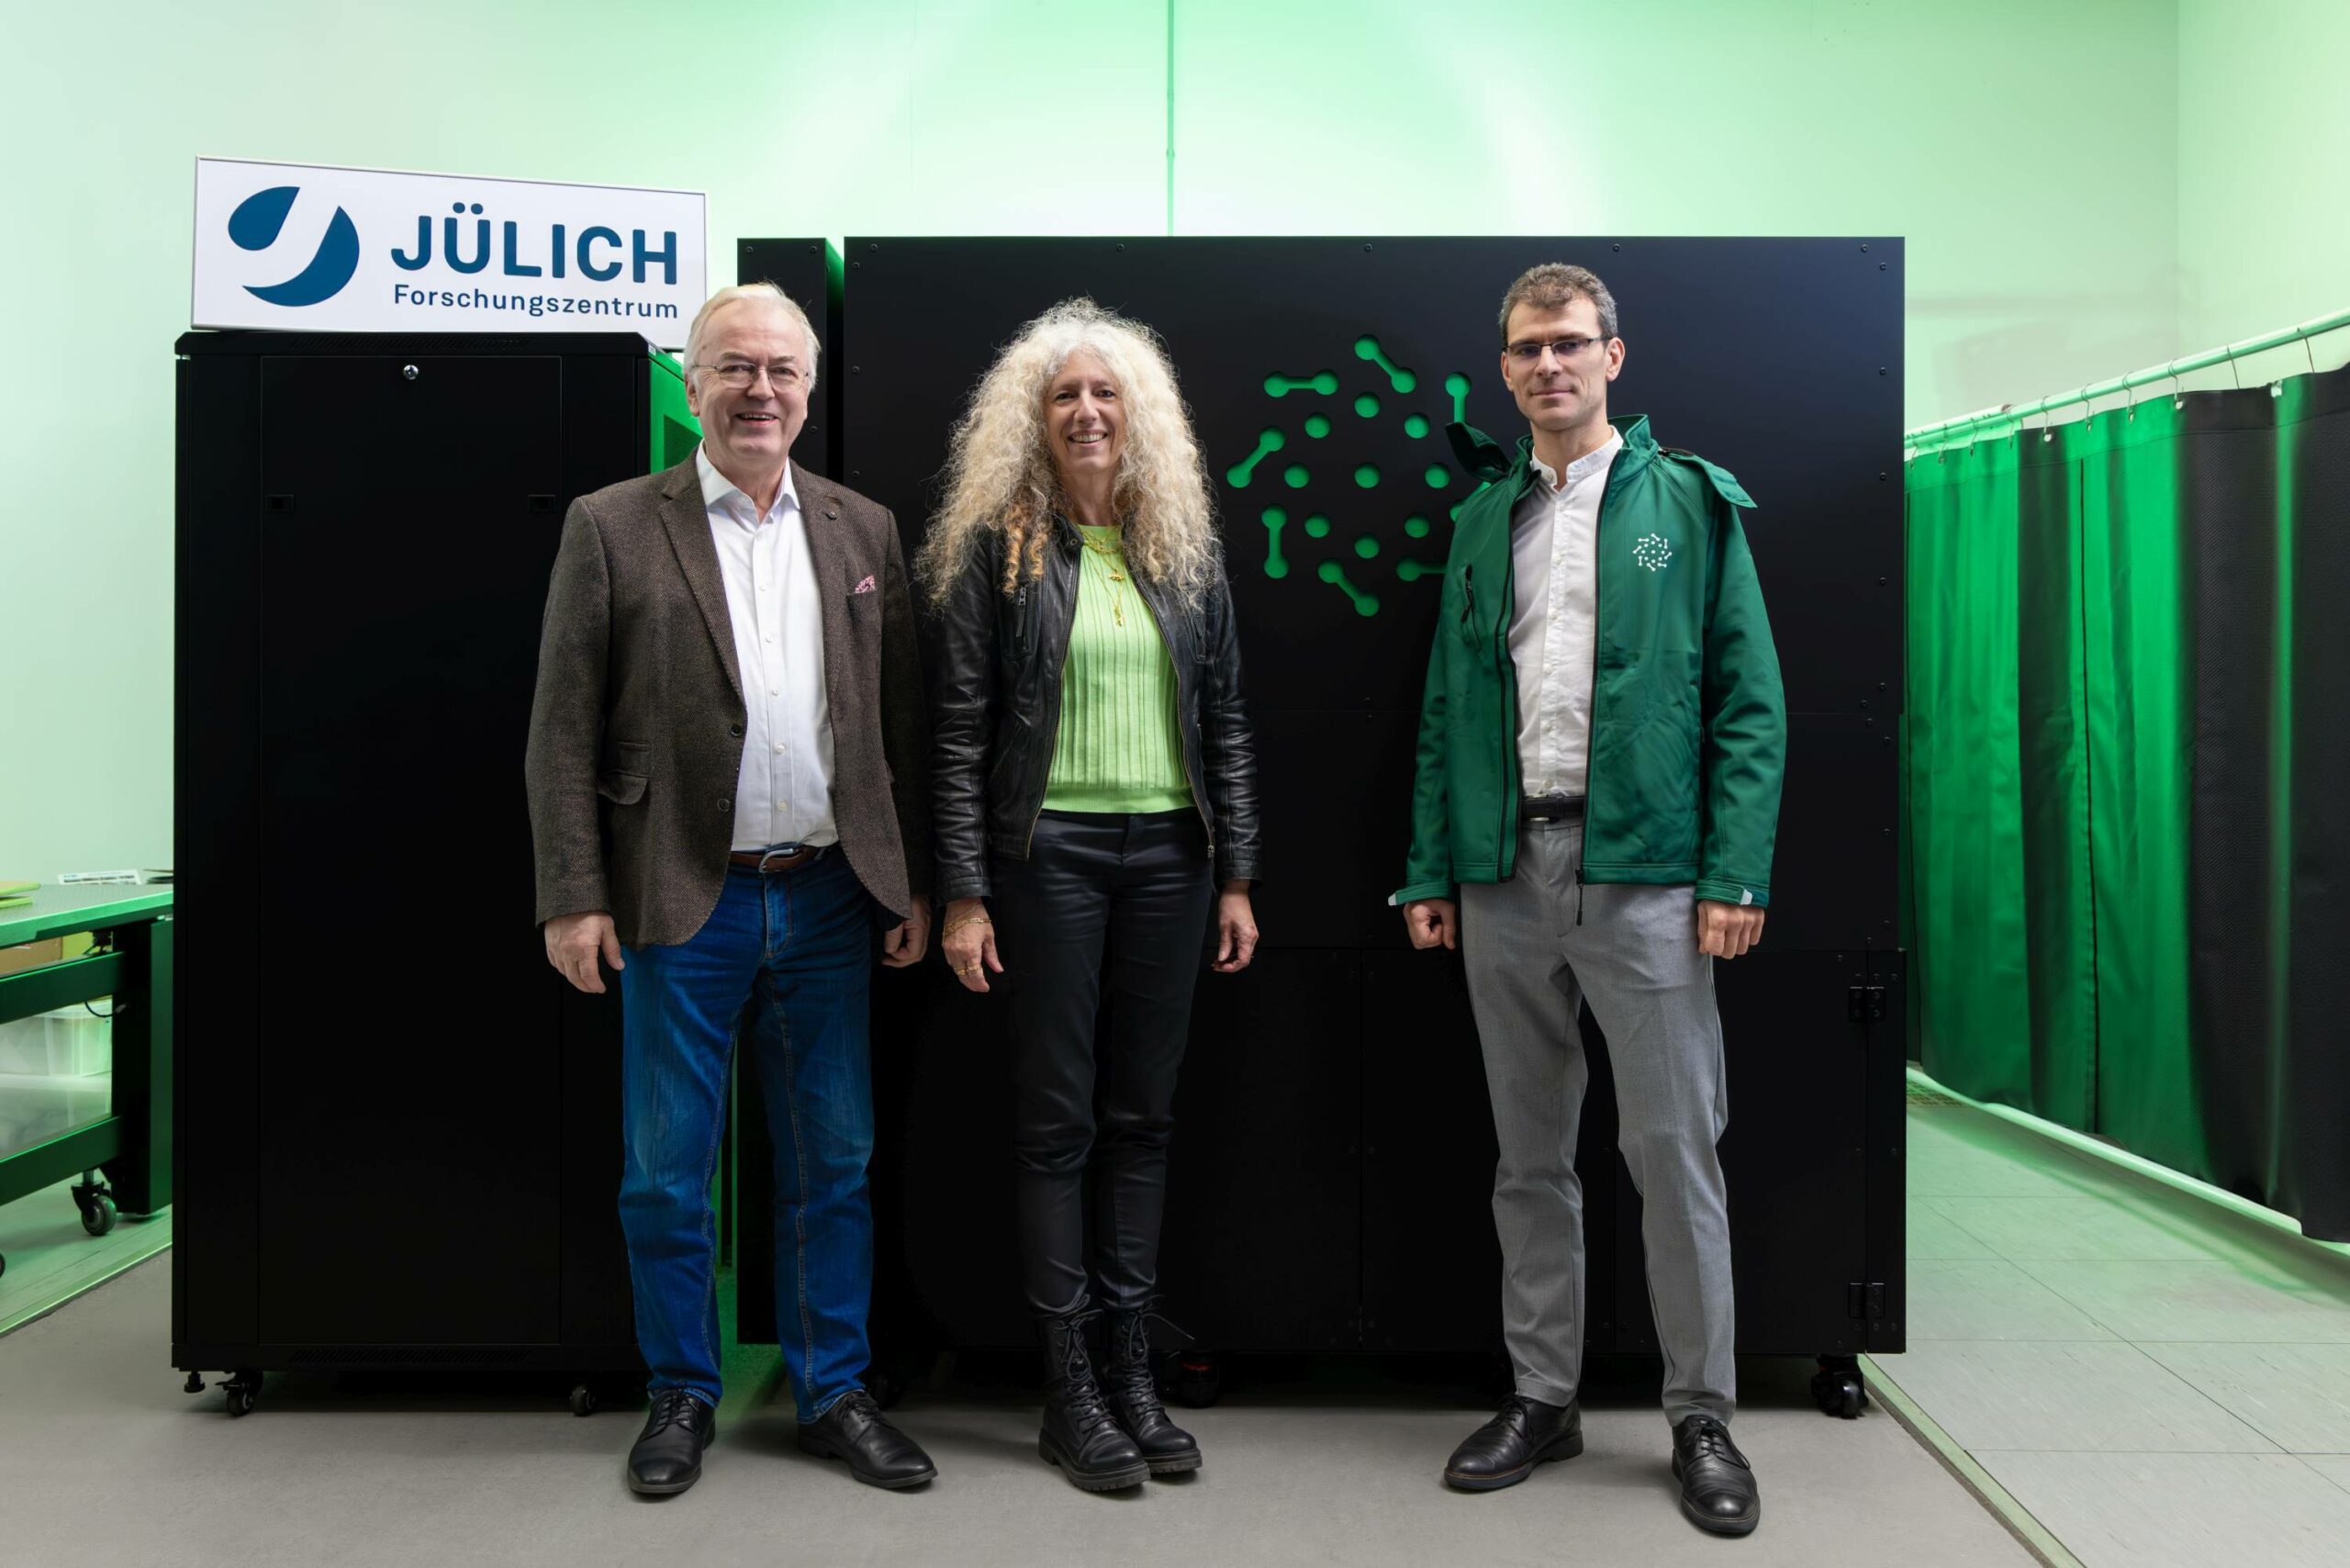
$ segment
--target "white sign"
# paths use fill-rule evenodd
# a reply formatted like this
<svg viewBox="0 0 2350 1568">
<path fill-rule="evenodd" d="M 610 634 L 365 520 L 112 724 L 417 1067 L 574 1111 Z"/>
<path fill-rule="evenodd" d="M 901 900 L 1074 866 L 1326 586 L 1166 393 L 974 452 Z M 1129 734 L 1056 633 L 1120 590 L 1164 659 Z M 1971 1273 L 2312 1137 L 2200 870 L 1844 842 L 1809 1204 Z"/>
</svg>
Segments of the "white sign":
<svg viewBox="0 0 2350 1568">
<path fill-rule="evenodd" d="M 706 295 L 706 201 L 704 194 L 198 158 L 196 170 L 192 318 L 194 326 L 352 331 L 430 330 L 562 331 L 633 330 L 663 348 L 682 348 L 688 325 Z"/>
</svg>

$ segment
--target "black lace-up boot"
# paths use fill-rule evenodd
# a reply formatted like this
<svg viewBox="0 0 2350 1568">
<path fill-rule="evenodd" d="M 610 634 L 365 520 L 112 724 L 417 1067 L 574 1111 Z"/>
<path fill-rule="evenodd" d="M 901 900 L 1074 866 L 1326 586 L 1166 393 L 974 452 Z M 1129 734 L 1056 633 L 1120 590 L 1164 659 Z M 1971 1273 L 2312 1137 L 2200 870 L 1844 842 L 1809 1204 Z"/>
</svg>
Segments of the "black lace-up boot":
<svg viewBox="0 0 2350 1568">
<path fill-rule="evenodd" d="M 1153 1474 L 1172 1474 L 1199 1470 L 1203 1460 L 1195 1439 L 1169 1419 L 1160 1399 L 1145 1312 L 1112 1310 L 1108 1315 L 1108 1353 L 1102 1380 L 1109 1406 L 1119 1427 L 1133 1439 Z"/>
<path fill-rule="evenodd" d="M 1038 1319 L 1046 1362 L 1046 1406 L 1039 1440 L 1040 1455 L 1061 1469 L 1075 1486 L 1097 1493 L 1139 1486 L 1149 1475 L 1149 1467 L 1133 1440 L 1119 1428 L 1096 1381 L 1085 1339 L 1085 1327 L 1092 1314 L 1080 1311 Z"/>
</svg>

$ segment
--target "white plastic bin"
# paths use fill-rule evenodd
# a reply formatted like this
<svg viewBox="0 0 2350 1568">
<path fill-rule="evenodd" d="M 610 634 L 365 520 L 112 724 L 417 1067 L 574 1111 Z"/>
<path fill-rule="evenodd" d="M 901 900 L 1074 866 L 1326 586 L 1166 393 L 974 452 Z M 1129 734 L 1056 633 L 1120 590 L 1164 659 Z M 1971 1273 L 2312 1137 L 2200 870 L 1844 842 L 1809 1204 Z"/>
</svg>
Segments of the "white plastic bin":
<svg viewBox="0 0 2350 1568">
<path fill-rule="evenodd" d="M 107 1074 L 111 1068 L 111 1019 L 95 1015 L 79 1003 L 0 1026 L 0 1074 L 78 1078 Z"/>
</svg>

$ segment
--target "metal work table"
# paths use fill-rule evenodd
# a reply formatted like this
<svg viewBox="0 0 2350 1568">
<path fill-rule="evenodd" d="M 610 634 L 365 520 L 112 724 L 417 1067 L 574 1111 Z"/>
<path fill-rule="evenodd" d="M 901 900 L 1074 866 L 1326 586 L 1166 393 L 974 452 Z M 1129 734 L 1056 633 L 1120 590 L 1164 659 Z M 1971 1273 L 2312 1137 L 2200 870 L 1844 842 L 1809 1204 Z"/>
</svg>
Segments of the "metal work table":
<svg viewBox="0 0 2350 1568">
<path fill-rule="evenodd" d="M 0 978 L 0 1025 L 106 997 L 112 997 L 111 1104 L 105 1114 L 0 1158 L 0 1203 L 7 1203 L 79 1172 L 85 1178 L 73 1191 L 85 1227 L 97 1236 L 111 1228 L 117 1210 L 136 1215 L 152 1214 L 171 1203 L 173 890 L 117 884 L 71 888 L 42 885 L 28 905 L 0 911 L 0 949 L 88 931 L 95 943 L 87 954 Z"/>
</svg>

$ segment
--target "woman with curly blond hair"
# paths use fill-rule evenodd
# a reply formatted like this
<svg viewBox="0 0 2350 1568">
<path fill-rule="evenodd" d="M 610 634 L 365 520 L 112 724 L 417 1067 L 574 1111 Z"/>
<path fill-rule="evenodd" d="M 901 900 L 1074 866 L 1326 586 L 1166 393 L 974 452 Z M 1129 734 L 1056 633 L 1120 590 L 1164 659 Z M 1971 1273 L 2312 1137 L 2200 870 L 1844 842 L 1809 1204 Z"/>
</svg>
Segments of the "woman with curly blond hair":
<svg viewBox="0 0 2350 1568">
<path fill-rule="evenodd" d="M 1231 593 L 1220 560 L 1198 447 L 1164 350 L 1148 329 L 1080 298 L 1058 305 L 1026 326 L 984 376 L 954 434 L 946 500 L 918 558 L 918 575 L 942 626 L 934 778 L 944 957 L 968 990 L 988 991 L 991 973 L 1008 985 L 1016 1106 L 1014 1142 L 1024 1288 L 1046 1352 L 1047 1396 L 1039 1450 L 1080 1488 L 1108 1492 L 1201 1465 L 1197 1442 L 1169 1420 L 1157 1394 L 1146 1319 L 1154 1297 L 1172 1100 L 1213 901 L 1219 973 L 1247 968 L 1258 939 L 1248 888 L 1257 874 L 1259 832 L 1253 747 L 1242 702 Z M 1097 1381 L 1085 1325 L 1106 1311 L 1108 1356 Z M 1110 1025 L 1097 1063 L 1096 1016 L 1106 1000 Z M 1093 1245 L 1088 1249 L 1084 1187 L 1093 1185 Z"/>
</svg>

